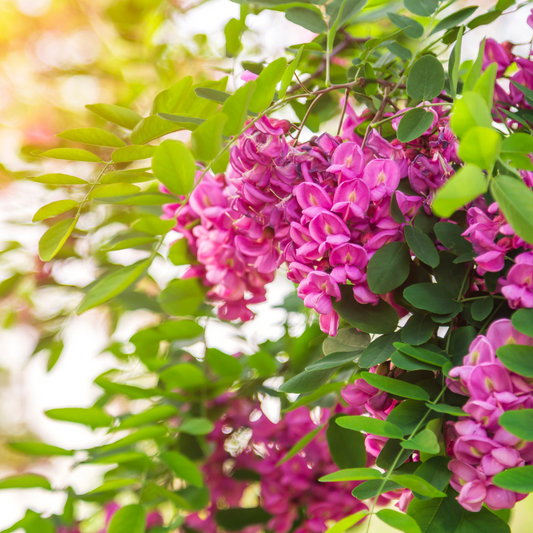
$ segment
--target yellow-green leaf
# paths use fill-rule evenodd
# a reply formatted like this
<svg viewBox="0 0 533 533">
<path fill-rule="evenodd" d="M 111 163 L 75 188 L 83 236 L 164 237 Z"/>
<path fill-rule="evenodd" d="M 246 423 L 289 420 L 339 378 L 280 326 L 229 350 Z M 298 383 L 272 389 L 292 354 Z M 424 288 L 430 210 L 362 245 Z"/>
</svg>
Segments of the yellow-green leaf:
<svg viewBox="0 0 533 533">
<path fill-rule="evenodd" d="M 40 208 L 35 214 L 32 220 L 33 222 L 37 222 L 49 218 L 54 217 L 67 211 L 73 208 L 78 205 L 78 202 L 71 200 L 59 200 L 46 205 Z"/>
</svg>

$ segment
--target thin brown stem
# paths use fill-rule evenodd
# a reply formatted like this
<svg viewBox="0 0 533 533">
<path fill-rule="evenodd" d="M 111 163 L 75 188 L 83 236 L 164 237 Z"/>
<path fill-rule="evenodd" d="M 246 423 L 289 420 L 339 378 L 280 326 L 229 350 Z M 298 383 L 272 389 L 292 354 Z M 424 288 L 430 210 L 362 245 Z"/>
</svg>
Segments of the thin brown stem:
<svg viewBox="0 0 533 533">
<path fill-rule="evenodd" d="M 341 116 L 337 132 L 337 136 L 339 136 L 341 132 L 342 126 L 346 112 L 349 96 L 350 90 L 348 87 L 345 91 L 345 99 Z"/>
</svg>

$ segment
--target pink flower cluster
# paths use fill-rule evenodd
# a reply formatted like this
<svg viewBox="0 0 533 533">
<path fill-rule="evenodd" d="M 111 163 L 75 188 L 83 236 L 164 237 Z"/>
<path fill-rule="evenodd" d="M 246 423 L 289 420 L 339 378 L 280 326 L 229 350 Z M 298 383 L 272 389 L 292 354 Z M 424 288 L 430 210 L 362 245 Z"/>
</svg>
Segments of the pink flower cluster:
<svg viewBox="0 0 533 533">
<path fill-rule="evenodd" d="M 516 331 L 508 319 L 500 319 L 489 327 L 486 336 L 480 334 L 471 344 L 462 366 L 452 368 L 450 376 L 459 380 L 447 379 L 448 387 L 453 391 L 470 397 L 462 409 L 470 416 L 461 418 L 457 423 L 450 423 L 450 438 L 449 455 L 454 458 L 448 465 L 453 474 L 451 485 L 459 492 L 458 501 L 469 511 L 478 512 L 484 503 L 493 510 L 512 508 L 516 503 L 527 496 L 498 487 L 492 483 L 493 476 L 507 469 L 533 463 L 533 443 L 526 443 L 499 426 L 499 418 L 506 411 L 533 407 L 533 385 L 521 376 L 507 370 L 496 356 L 496 349 L 507 344 L 523 344 L 533 346 L 533 339 Z"/>
<path fill-rule="evenodd" d="M 501 292 L 507 299 L 510 307 L 514 309 L 522 307 L 533 308 L 533 259 L 532 246 L 517 236 L 500 211 L 497 203 L 493 203 L 488 208 L 478 207 L 471 207 L 467 213 L 467 229 L 463 234 L 472 244 L 476 254 L 475 261 L 478 265 L 477 273 L 482 276 L 487 272 L 499 272 L 504 269 L 506 256 L 511 252 L 515 255 L 513 264 L 506 275 L 499 278 L 497 292 Z"/>
<path fill-rule="evenodd" d="M 309 411 L 303 407 L 290 412 L 277 424 L 270 422 L 261 411 L 258 403 L 243 399 L 231 399 L 231 404 L 222 419 L 218 421 L 208 439 L 214 446 L 214 452 L 204 466 L 204 475 L 211 492 L 211 503 L 206 515 L 191 514 L 186 519 L 187 527 L 207 533 L 215 533 L 217 528 L 214 516 L 218 508 L 239 506 L 244 491 L 252 482 L 238 481 L 230 475 L 242 471 L 252 471 L 260 475 L 259 488 L 259 504 L 272 515 L 266 527 L 276 533 L 321 533 L 327 529 L 326 521 L 337 521 L 348 515 L 367 509 L 366 505 L 351 496 L 350 492 L 357 483 L 319 483 L 319 478 L 338 469 L 331 459 L 324 431 L 320 432 L 304 450 L 279 466 L 275 466 L 300 439 L 327 421 L 330 413 L 326 408 L 321 413 L 318 420 L 314 421 Z M 244 530 L 248 533 L 263 531 L 263 526 L 250 526 Z M 348 414 L 361 411 L 351 409 Z"/>
</svg>

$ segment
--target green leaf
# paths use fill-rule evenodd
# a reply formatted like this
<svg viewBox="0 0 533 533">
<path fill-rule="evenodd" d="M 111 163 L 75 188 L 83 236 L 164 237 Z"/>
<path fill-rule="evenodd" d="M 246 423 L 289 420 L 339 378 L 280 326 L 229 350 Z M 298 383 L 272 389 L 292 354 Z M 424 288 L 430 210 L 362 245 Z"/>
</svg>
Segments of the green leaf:
<svg viewBox="0 0 533 533">
<path fill-rule="evenodd" d="M 492 119 L 490 110 L 482 96 L 478 93 L 471 91 L 463 93 L 462 98 L 457 100 L 454 105 L 450 121 L 451 127 L 456 135 L 461 138 L 472 128 L 478 126 L 487 128 L 491 128 L 492 124 Z"/>
<path fill-rule="evenodd" d="M 411 59 L 412 55 L 411 50 L 403 46 L 396 42 L 392 42 L 388 44 L 387 43 L 386 47 L 391 53 L 402 59 L 407 61 Z"/>
<path fill-rule="evenodd" d="M 438 490 L 445 491 L 453 473 L 448 469 L 449 457 L 439 456 L 437 457 L 432 457 L 419 465 L 415 472 L 416 475 L 424 479 Z M 417 498 L 423 499 L 422 495 L 417 495 Z"/>
<path fill-rule="evenodd" d="M 465 134 L 459 147 L 459 155 L 463 161 L 477 166 L 490 172 L 492 169 L 499 155 L 502 144 L 502 138 L 500 133 L 491 128 L 479 127 L 473 127 Z"/>
<path fill-rule="evenodd" d="M 367 279 L 370 290 L 376 294 L 384 294 L 390 292 L 401 285 L 407 279 L 410 269 L 410 256 L 408 247 L 403 242 L 391 242 L 376 251 L 369 262 L 367 272 Z"/>
<path fill-rule="evenodd" d="M 304 395 L 300 395 L 298 400 L 291 404 L 286 408 L 282 410 L 283 413 L 292 411 L 304 405 L 307 405 L 316 401 L 320 399 L 345 387 L 343 383 L 336 382 L 338 383 L 328 383 L 320 387 L 312 393 Z M 257 353 L 253 355 L 258 355 L 262 352 Z M 272 375 L 273 371 L 272 373 L 266 375 Z"/>
<path fill-rule="evenodd" d="M 335 27 L 335 31 L 332 32 L 332 36 L 334 37 L 339 26 L 343 26 L 364 8 L 367 3 L 367 0 L 334 0 L 326 5 L 326 13 L 330 18 L 330 32 Z M 331 21 L 335 22 L 331 25 Z"/>
<path fill-rule="evenodd" d="M 533 465 L 529 465 L 506 470 L 496 475 L 492 479 L 492 481 L 496 486 L 523 494 L 533 492 Z"/>
<path fill-rule="evenodd" d="M 521 84 L 515 81 L 510 82 L 525 95 L 526 101 L 533 101 L 533 91 L 524 85 Z"/>
<path fill-rule="evenodd" d="M 396 350 L 394 343 L 400 341 L 400 331 L 390 334 L 381 336 L 377 338 L 364 350 L 359 359 L 358 364 L 360 368 L 369 368 L 382 363 L 389 359 L 390 357 Z"/>
<path fill-rule="evenodd" d="M 351 287 L 344 285 L 340 288 L 342 297 L 341 302 L 333 302 L 333 306 L 339 315 L 351 325 L 359 329 L 364 332 L 385 334 L 394 332 L 398 323 L 398 315 L 392 307 L 381 298 L 376 306 L 360 304 L 353 298 L 353 292 Z"/>
<path fill-rule="evenodd" d="M 455 301 L 453 296 L 446 286 L 436 283 L 419 283 L 406 288 L 403 294 L 407 301 L 417 308 L 432 312 L 438 314 L 446 314 L 455 312 L 459 304 Z"/>
<path fill-rule="evenodd" d="M 466 415 L 462 408 L 456 406 L 452 406 L 444 404 L 439 404 L 427 403 L 426 406 L 430 409 L 439 413 L 448 414 L 454 416 L 466 416 Z"/>
<path fill-rule="evenodd" d="M 230 94 L 223 91 L 217 89 L 200 87 L 195 89 L 194 88 L 194 92 L 201 98 L 220 103 L 224 104 L 226 100 L 230 98 Z"/>
<path fill-rule="evenodd" d="M 192 190 L 196 174 L 196 165 L 193 157 L 189 150 L 182 142 L 174 140 L 164 140 L 157 148 L 153 157 L 152 166 L 153 171 L 158 180 L 173 193 L 181 196 L 186 195 Z"/>
<path fill-rule="evenodd" d="M 411 517 L 398 511 L 391 509 L 381 509 L 376 515 L 378 518 L 391 527 L 405 533 L 420 533 L 421 530 L 415 520 Z"/>
<path fill-rule="evenodd" d="M 485 70 L 476 83 L 473 90 L 481 95 L 485 100 L 490 110 L 493 104 L 494 88 L 496 80 L 497 68 L 498 67 L 496 63 L 491 63 Z"/>
<path fill-rule="evenodd" d="M 416 107 L 404 113 L 398 126 L 397 134 L 398 140 L 405 143 L 413 141 L 423 135 L 432 125 L 435 115 L 421 107 Z"/>
<path fill-rule="evenodd" d="M 22 474 L 0 479 L 0 489 L 36 488 L 42 488 L 48 490 L 52 490 L 50 483 L 45 477 L 35 474 Z"/>
<path fill-rule="evenodd" d="M 527 187 L 523 181 L 507 176 L 502 175 L 492 180 L 490 190 L 508 222 L 519 236 L 523 238 L 526 242 L 533 244 L 533 218 L 531 215 L 533 208 L 533 191 Z"/>
<path fill-rule="evenodd" d="M 178 429 L 180 432 L 185 433 L 192 435 L 206 435 L 212 432 L 214 428 L 213 423 L 207 419 L 203 418 L 189 418 L 180 425 Z"/>
<path fill-rule="evenodd" d="M 369 345 L 370 340 L 370 336 L 366 333 L 361 332 L 354 328 L 342 328 L 338 330 L 336 337 L 328 337 L 324 340 L 323 347 L 323 351 L 324 355 L 328 355 L 341 352 L 360 353 Z"/>
<path fill-rule="evenodd" d="M 157 405 L 140 413 L 130 416 L 122 421 L 118 427 L 113 429 L 118 431 L 137 427 L 166 419 L 177 414 L 177 408 L 171 405 Z"/>
<path fill-rule="evenodd" d="M 401 486 L 398 484 L 389 480 L 384 484 L 382 479 L 373 479 L 363 483 L 355 488 L 352 492 L 353 496 L 361 501 L 369 499 L 389 491 L 397 490 L 401 490 Z"/>
<path fill-rule="evenodd" d="M 460 226 L 456 224 L 448 222 L 440 222 L 435 224 L 433 228 L 440 243 L 450 250 L 455 255 L 461 255 L 473 252 L 472 244 L 462 236 L 464 229 Z"/>
<path fill-rule="evenodd" d="M 54 217 L 67 211 L 68 211 L 78 205 L 78 202 L 71 200 L 59 200 L 46 205 L 40 208 L 35 214 L 32 220 L 33 222 L 37 222 L 49 218 Z"/>
<path fill-rule="evenodd" d="M 96 198 L 95 199 L 98 203 L 103 203 L 119 205 L 140 206 L 147 206 L 156 205 L 158 206 L 171 203 L 176 203 L 176 197 L 172 195 L 160 193 L 140 193 L 131 195 L 123 196 Z"/>
<path fill-rule="evenodd" d="M 176 452 L 164 452 L 159 455 L 160 459 L 166 463 L 177 477 L 197 487 L 201 487 L 203 484 L 201 473 L 193 462 L 185 456 Z"/>
<path fill-rule="evenodd" d="M 240 38 L 242 33 L 246 28 L 245 24 L 241 20 L 234 18 L 229 20 L 224 28 L 224 32 L 226 45 L 226 57 L 235 57 L 239 54 L 242 49 L 242 46 Z"/>
<path fill-rule="evenodd" d="M 307 446 L 318 434 L 323 428 L 323 426 L 320 426 L 310 432 L 300 439 L 287 453 L 282 459 L 277 462 L 276 467 L 278 467 L 291 459 Z"/>
<path fill-rule="evenodd" d="M 459 79 L 459 74 L 461 59 L 461 55 L 462 39 L 464 31 L 464 26 L 461 26 L 458 33 L 455 45 L 450 55 L 448 68 L 449 78 L 450 92 L 452 97 L 455 98 L 457 93 L 457 87 Z"/>
<path fill-rule="evenodd" d="M 103 492 L 116 491 L 124 487 L 129 486 L 137 482 L 137 480 L 133 478 L 128 479 L 114 479 L 106 481 L 101 485 L 94 489 L 88 492 L 87 494 L 94 494 Z"/>
<path fill-rule="evenodd" d="M 411 250 L 421 261 L 434 268 L 438 266 L 440 258 L 436 248 L 432 241 L 426 234 L 416 227 L 407 225 L 404 228 L 404 232 L 407 243 Z"/>
<path fill-rule="evenodd" d="M 107 533 L 145 533 L 146 521 L 145 512 L 142 506 L 137 504 L 132 504 L 121 508 L 114 514 L 107 529 Z"/>
<path fill-rule="evenodd" d="M 103 162 L 101 158 L 91 152 L 83 149 L 71 148 L 57 148 L 49 150 L 43 152 L 38 155 L 49 158 L 65 160 L 76 161 L 94 162 L 101 163 Z"/>
<path fill-rule="evenodd" d="M 288 88 L 291 83 L 297 68 L 303 52 L 305 46 L 301 46 L 298 51 L 296 55 L 294 60 L 288 66 L 283 75 L 278 93 L 279 99 L 284 99 Z"/>
<path fill-rule="evenodd" d="M 171 281 L 161 293 L 159 297 L 159 303 L 164 310 L 171 315 L 180 316 L 194 315 L 203 301 L 205 294 L 197 279 L 192 278 L 182 280 L 178 279 Z"/>
<path fill-rule="evenodd" d="M 107 104 L 92 104 L 84 106 L 89 110 L 110 122 L 131 130 L 142 120 L 142 117 L 136 113 L 126 108 L 119 106 Z"/>
<path fill-rule="evenodd" d="M 438 6 L 440 0 L 404 0 L 404 4 L 407 9 L 416 15 L 424 17 L 430 16 L 434 13 Z"/>
<path fill-rule="evenodd" d="M 112 159 L 114 163 L 121 163 L 134 161 L 146 159 L 151 158 L 156 150 L 156 147 L 149 145 L 132 145 L 126 146 L 116 149 L 112 154 Z"/>
<path fill-rule="evenodd" d="M 327 382 L 335 372 L 337 368 L 329 368 L 327 369 L 310 371 L 305 371 L 293 377 L 281 385 L 278 390 L 285 393 L 309 393 L 313 392 Z"/>
<path fill-rule="evenodd" d="M 127 170 L 123 171 L 113 171 L 105 173 L 100 180 L 100 184 L 128 183 L 140 183 L 155 180 L 155 176 L 147 172 L 142 171 L 138 170 Z"/>
<path fill-rule="evenodd" d="M 433 498 L 445 498 L 446 494 L 438 490 L 429 483 L 426 480 L 415 475 L 404 474 L 396 475 L 394 474 L 390 476 L 390 480 L 400 485 L 424 496 L 427 496 Z"/>
<path fill-rule="evenodd" d="M 328 28 L 323 18 L 319 12 L 312 8 L 315 6 L 311 6 L 307 7 L 290 7 L 285 13 L 286 19 L 293 23 L 303 27 L 311 32 L 321 34 L 326 32 Z"/>
<path fill-rule="evenodd" d="M 456 11 L 439 22 L 436 27 L 432 30 L 431 35 L 440 31 L 449 29 L 454 27 L 460 24 L 473 14 L 477 10 L 477 6 L 472 6 Z"/>
<path fill-rule="evenodd" d="M 182 265 L 187 265 L 191 264 L 195 262 L 195 258 L 191 253 L 189 249 L 187 240 L 183 238 L 175 242 L 171 246 L 168 254 L 168 258 L 173 264 L 177 266 Z"/>
<path fill-rule="evenodd" d="M 110 132 L 99 128 L 89 127 L 87 128 L 80 128 L 67 130 L 57 135 L 57 137 L 64 139 L 91 145 L 110 147 L 122 147 L 126 145 L 126 143 Z"/>
<path fill-rule="evenodd" d="M 266 523 L 271 517 L 271 515 L 261 507 L 249 508 L 238 508 L 231 508 L 218 511 L 215 515 L 215 520 L 217 524 L 227 531 L 239 531 L 253 525 Z"/>
<path fill-rule="evenodd" d="M 471 314 L 474 319 L 478 321 L 482 321 L 489 316 L 493 309 L 494 303 L 494 298 L 490 295 L 485 298 L 483 298 L 473 301 L 470 310 Z"/>
<path fill-rule="evenodd" d="M 39 256 L 41 260 L 46 262 L 49 261 L 57 254 L 72 232 L 77 222 L 77 218 L 60 221 L 46 231 L 41 238 L 39 242 Z"/>
<path fill-rule="evenodd" d="M 444 218 L 448 218 L 460 208 L 471 202 L 486 192 L 488 187 L 487 183 L 487 179 L 479 167 L 471 164 L 467 164 L 462 168 L 437 191 L 437 195 L 431 207 L 434 213 L 439 216 Z M 473 146 L 471 154 L 475 154 Z M 480 152 L 477 156 L 482 157 Z M 484 128 L 474 128 L 477 129 L 486 129 Z M 475 156 L 469 159 L 475 159 Z"/>
<path fill-rule="evenodd" d="M 463 87 L 463 92 L 473 91 L 481 75 L 483 67 L 484 57 L 485 41 L 484 37 L 479 48 L 478 54 L 475 60 L 472 64 L 466 76 Z M 490 105 L 489 109 L 492 107 Z"/>
<path fill-rule="evenodd" d="M 347 530 L 351 528 L 366 517 L 368 513 L 367 511 L 359 512 L 358 513 L 352 514 L 342 519 L 332 526 L 326 530 L 326 533 L 343 533 Z"/>
<path fill-rule="evenodd" d="M 238 379 L 242 371 L 242 367 L 238 359 L 219 350 L 211 348 L 208 348 L 206 354 L 206 361 L 216 374 L 222 377 L 225 377 L 231 379 Z"/>
<path fill-rule="evenodd" d="M 430 364 L 436 366 L 441 367 L 450 362 L 450 360 L 444 355 L 422 347 L 416 346 L 411 346 L 407 344 L 398 342 L 393 345 L 397 348 L 396 349 L 416 359 Z"/>
<path fill-rule="evenodd" d="M 351 362 L 355 362 L 357 358 L 361 351 L 355 352 L 338 352 L 330 354 L 316 361 L 310 365 L 306 367 L 306 371 L 310 372 L 310 371 L 334 368 L 338 368 L 344 364 Z"/>
<path fill-rule="evenodd" d="M 147 259 L 119 269 L 99 279 L 96 283 L 85 296 L 76 313 L 80 314 L 99 305 L 108 301 L 121 293 L 138 280 L 145 272 L 151 264 L 152 259 Z"/>
<path fill-rule="evenodd" d="M 236 135 L 240 133 L 245 123 L 247 117 L 248 109 L 252 97 L 256 87 L 256 83 L 254 81 L 250 81 L 240 88 L 226 100 L 222 108 L 222 113 L 228 117 L 223 130 L 223 134 L 227 136 Z"/>
<path fill-rule="evenodd" d="M 363 481 L 371 479 L 381 479 L 381 471 L 371 468 L 351 468 L 337 471 L 322 477 L 318 480 L 321 482 L 335 482 L 358 481 Z"/>
<path fill-rule="evenodd" d="M 155 115 L 158 113 L 172 113 L 179 104 L 182 99 L 192 87 L 193 79 L 190 75 L 186 77 L 159 93 L 154 99 L 150 113 L 150 115 Z"/>
<path fill-rule="evenodd" d="M 363 431 L 375 435 L 384 437 L 401 439 L 403 437 L 403 433 L 400 428 L 388 422 L 364 416 L 342 416 L 336 419 L 336 423 L 343 428 L 355 431 Z"/>
<path fill-rule="evenodd" d="M 397 351 L 391 355 L 391 361 L 393 365 L 399 368 L 410 371 L 413 370 L 429 370 L 435 372 L 439 370 L 439 367 L 423 362 L 417 359 L 413 358 L 402 352 Z"/>
<path fill-rule="evenodd" d="M 194 120 L 195 125 L 197 120 L 200 123 L 204 121 L 203 119 L 196 119 L 183 117 L 183 122 L 172 120 L 168 117 L 176 117 L 178 116 L 160 113 L 156 116 L 149 116 L 143 119 L 137 124 L 132 132 L 131 137 L 132 142 L 137 145 L 141 145 L 152 141 L 173 132 L 183 129 L 189 129 Z"/>
<path fill-rule="evenodd" d="M 180 363 L 166 368 L 160 375 L 161 379 L 165 382 L 169 388 L 178 388 L 186 390 L 195 390 L 206 385 L 206 379 L 201 369 L 197 366 L 191 363 Z"/>
<path fill-rule="evenodd" d="M 217 113 L 208 119 L 202 124 L 192 133 L 192 143 L 193 149 L 198 158 L 203 161 L 211 161 L 217 157 L 222 147 L 222 135 L 228 117 L 222 113 Z"/>
<path fill-rule="evenodd" d="M 94 429 L 100 427 L 107 427 L 111 425 L 114 419 L 104 411 L 98 407 L 83 408 L 75 407 L 71 408 L 62 408 L 47 410 L 44 414 L 49 418 L 55 420 L 86 425 Z"/>
<path fill-rule="evenodd" d="M 97 449 L 98 452 L 103 452 L 129 446 L 138 442 L 160 438 L 167 434 L 167 428 L 160 426 L 147 426 L 149 427 L 142 428 L 129 435 L 118 440 L 110 444 L 104 445 Z"/>
<path fill-rule="evenodd" d="M 40 183 L 56 185 L 67 185 L 71 184 L 76 185 L 85 185 L 89 182 L 80 178 L 64 174 L 58 173 L 53 173 L 51 174 L 47 174 L 31 178 L 30 179 L 35 182 Z"/>
<path fill-rule="evenodd" d="M 440 454 L 440 447 L 435 434 L 430 430 L 424 429 L 410 439 L 401 443 L 401 446 L 406 449 L 415 450 L 433 455 Z"/>
<path fill-rule="evenodd" d="M 512 314 L 511 318 L 513 327 L 523 334 L 533 337 L 533 309 L 528 309 L 524 308 L 517 311 Z"/>
<path fill-rule="evenodd" d="M 423 36 L 424 31 L 424 27 L 418 22 L 410 18 L 391 12 L 387 12 L 387 16 L 393 24 L 399 28 L 404 30 L 405 34 L 409 37 L 413 39 L 418 39 Z"/>
<path fill-rule="evenodd" d="M 459 533 L 458 527 L 462 517 L 463 509 L 455 498 L 457 494 L 449 487 L 446 492 L 447 497 L 440 499 L 435 498 L 424 501 L 419 500 L 415 498 L 409 506 L 407 514 L 415 519 L 423 533 Z"/>
<path fill-rule="evenodd" d="M 381 390 L 397 396 L 416 400 L 429 401 L 429 396 L 427 392 L 420 387 L 407 382 L 368 372 L 362 372 L 361 377 L 369 384 Z"/>
<path fill-rule="evenodd" d="M 70 456 L 74 455 L 74 451 L 39 442 L 9 442 L 8 444 L 9 448 L 24 454 L 34 456 Z"/>
<path fill-rule="evenodd" d="M 94 188 L 89 195 L 89 199 L 109 198 L 134 194 L 140 191 L 140 189 L 138 186 L 128 183 L 113 183 L 111 184 L 99 185 Z"/>
<path fill-rule="evenodd" d="M 401 341 L 407 344 L 416 346 L 423 344 L 431 339 L 434 330 L 436 326 L 429 314 L 422 314 L 414 313 L 401 330 Z"/>
<path fill-rule="evenodd" d="M 287 67 L 287 60 L 282 57 L 272 62 L 264 69 L 256 80 L 256 88 L 253 94 L 249 107 L 252 112 L 259 113 L 263 111 L 269 107 L 273 99 L 277 83 L 281 80 L 284 73 Z"/>
<path fill-rule="evenodd" d="M 520 410 L 504 412 L 499 419 L 499 424 L 509 432 L 523 440 L 531 442 L 533 439 L 533 409 L 522 409 Z"/>
<path fill-rule="evenodd" d="M 337 414 L 329 418 L 326 436 L 331 457 L 338 468 L 343 469 L 362 468 L 366 466 L 365 435 L 342 427 L 335 422 L 344 415 Z"/>
<path fill-rule="evenodd" d="M 136 230 L 153 236 L 166 235 L 175 225 L 175 220 L 164 220 L 154 215 L 146 214 L 131 224 L 132 228 Z"/>
<path fill-rule="evenodd" d="M 496 354 L 505 367 L 514 372 L 526 377 L 533 377 L 533 347 L 524 345 L 512 344 L 507 344 L 497 349 Z"/>
<path fill-rule="evenodd" d="M 505 161 L 509 160 L 518 168 L 532 170 L 533 166 L 528 156 L 533 152 L 533 137 L 525 133 L 515 133 L 504 139 L 501 150 L 501 158 Z"/>
<path fill-rule="evenodd" d="M 407 92 L 409 96 L 415 100 L 424 101 L 429 101 L 440 95 L 444 87 L 445 81 L 445 74 L 442 65 L 438 59 L 431 55 L 425 55 L 416 61 L 410 71 L 407 80 Z"/>
</svg>

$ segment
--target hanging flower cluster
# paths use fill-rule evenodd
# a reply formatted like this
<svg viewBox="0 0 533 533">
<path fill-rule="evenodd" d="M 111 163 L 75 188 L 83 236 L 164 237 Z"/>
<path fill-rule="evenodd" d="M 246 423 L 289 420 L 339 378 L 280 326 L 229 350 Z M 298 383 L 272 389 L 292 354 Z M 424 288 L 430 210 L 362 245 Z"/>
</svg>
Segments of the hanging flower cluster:
<svg viewBox="0 0 533 533">
<path fill-rule="evenodd" d="M 448 467 L 453 473 L 451 484 L 459 493 L 458 501 L 469 511 L 479 511 L 484 502 L 492 510 L 508 509 L 527 496 L 498 487 L 492 483 L 493 476 L 507 469 L 533 463 L 533 443 L 525 442 L 502 428 L 498 422 L 501 415 L 510 410 L 533 408 L 533 387 L 529 381 L 506 368 L 496 356 L 496 349 L 508 344 L 519 344 L 533 346 L 533 339 L 515 330 L 508 319 L 501 319 L 491 324 L 486 335 L 477 335 L 464 359 L 463 366 L 453 368 L 450 372 L 451 379 L 447 380 L 448 387 L 453 391 L 470 397 L 462 409 L 470 416 L 461 418 L 457 423 L 450 423 L 450 440 L 449 453 L 453 458 Z"/>
<path fill-rule="evenodd" d="M 411 221 L 423 205 L 427 212 L 435 191 L 453 172 L 451 163 L 457 162 L 456 140 L 448 126 L 448 118 L 434 110 L 434 123 L 420 138 L 408 145 L 384 139 L 376 130 L 372 131 L 363 150 L 363 139 L 354 133 L 354 128 L 366 119 L 366 114 L 359 117 L 349 105 L 342 138 L 324 134 L 300 145 L 289 137 L 290 122 L 263 117 L 250 126 L 231 150 L 230 167 L 226 176 L 205 174 L 182 209 L 178 203 L 164 208 L 170 218 L 178 211 L 176 230 L 185 236 L 199 263 L 188 270 L 185 277 L 201 277 L 209 289 L 208 298 L 217 305 L 219 318 L 249 320 L 254 316 L 247 306 L 265 300 L 265 285 L 273 279 L 275 269 L 285 262 L 288 269 L 288 278 L 299 284 L 298 294 L 307 306 L 319 312 L 321 329 L 332 336 L 336 334 L 339 318 L 332 305 L 332 300 L 340 300 L 340 285 L 350 284 L 355 300 L 362 304 L 378 304 L 379 296 L 371 292 L 366 281 L 366 269 L 371 256 L 379 249 L 390 242 L 403 240 L 403 227 Z M 391 214 L 391 203 L 395 201 L 406 222 L 396 222 Z M 403 111 L 391 121 L 396 128 Z M 394 304 L 390 294 L 382 296 Z M 404 177 L 406 186 L 399 187 Z"/>
<path fill-rule="evenodd" d="M 229 399 L 230 405 L 222 419 L 218 421 L 208 439 L 214 445 L 214 452 L 203 468 L 211 496 L 211 503 L 206 513 L 188 515 L 185 523 L 188 528 L 208 533 L 217 532 L 216 513 L 219 508 L 238 507 L 245 491 L 253 482 L 239 480 L 239 472 L 254 473 L 257 480 L 257 491 L 261 507 L 271 515 L 267 525 L 268 530 L 278 533 L 320 533 L 326 530 L 328 521 L 337 521 L 347 516 L 367 509 L 366 505 L 349 494 L 358 482 L 334 483 L 322 483 L 318 481 L 321 477 L 337 470 L 331 458 L 324 432 L 320 432 L 303 450 L 287 461 L 277 466 L 298 441 L 327 421 L 330 414 L 328 409 L 322 410 L 318 420 L 314 421 L 308 408 L 302 407 L 290 412 L 277 424 L 271 423 L 261 411 L 259 403 L 245 399 Z M 263 526 L 248 526 L 247 533 L 262 531 Z M 361 413 L 360 409 L 347 408 L 342 411 L 348 414 Z"/>
</svg>

